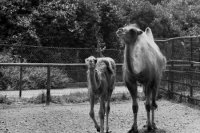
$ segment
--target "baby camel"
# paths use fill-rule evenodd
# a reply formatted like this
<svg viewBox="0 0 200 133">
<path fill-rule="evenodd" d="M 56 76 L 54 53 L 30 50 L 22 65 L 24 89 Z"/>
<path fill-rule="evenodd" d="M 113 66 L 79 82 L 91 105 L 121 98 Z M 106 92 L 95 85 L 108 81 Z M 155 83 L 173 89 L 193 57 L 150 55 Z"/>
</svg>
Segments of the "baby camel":
<svg viewBox="0 0 200 133">
<path fill-rule="evenodd" d="M 114 89 L 115 80 L 116 74 L 116 66 L 115 61 L 111 58 L 107 57 L 97 58 L 93 57 L 95 56 L 91 56 L 87 58 L 86 57 L 85 62 L 88 68 L 87 75 L 88 86 L 88 90 L 90 98 L 90 110 L 89 114 L 93 121 L 98 132 L 103 133 L 104 133 L 104 118 L 106 112 L 106 131 L 107 133 L 109 129 L 108 124 L 108 117 L 110 110 L 110 101 L 112 93 Z M 97 122 L 95 118 L 94 109 L 95 99 L 99 97 L 100 103 L 99 115 L 100 121 L 100 127 L 97 123 Z M 105 107 L 106 100 L 107 102 L 107 103 Z"/>
</svg>

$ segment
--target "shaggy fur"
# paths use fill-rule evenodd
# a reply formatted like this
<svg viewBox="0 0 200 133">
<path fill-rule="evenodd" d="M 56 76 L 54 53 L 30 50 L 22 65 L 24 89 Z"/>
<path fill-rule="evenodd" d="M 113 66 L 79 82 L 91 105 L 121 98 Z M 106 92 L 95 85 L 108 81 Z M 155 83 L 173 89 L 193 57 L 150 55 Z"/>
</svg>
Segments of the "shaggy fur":
<svg viewBox="0 0 200 133">
<path fill-rule="evenodd" d="M 96 58 L 92 56 L 91 56 L 86 59 L 85 58 L 85 62 L 88 67 L 87 75 L 88 85 L 88 90 L 90 98 L 90 112 L 89 114 L 93 121 L 98 132 L 99 131 L 101 132 L 99 133 L 104 133 L 104 116 L 106 112 L 106 131 L 107 133 L 109 129 L 108 124 L 108 117 L 110 109 L 110 100 L 112 93 L 114 89 L 115 80 L 116 76 L 116 66 L 114 60 L 108 57 Z M 94 113 L 94 107 L 95 99 L 97 96 L 100 100 L 100 108 L 99 112 L 100 122 L 100 126 L 97 124 Z M 105 107 L 105 102 L 107 102 L 106 106 Z"/>
<path fill-rule="evenodd" d="M 138 110 L 137 95 L 137 82 L 143 84 L 146 98 L 146 102 L 145 105 L 147 113 L 147 126 L 148 130 L 155 129 L 156 127 L 154 121 L 154 110 L 157 106 L 156 101 L 157 90 L 159 86 L 162 75 L 162 72 L 165 67 L 166 63 L 166 59 L 161 52 L 159 48 L 154 41 L 153 35 L 151 30 L 150 28 L 146 28 L 145 33 L 134 24 L 132 24 L 118 29 L 117 34 L 117 35 L 125 45 L 124 54 L 124 77 L 125 83 L 132 97 L 133 102 L 132 109 L 133 107 L 134 118 L 134 122 L 132 127 L 129 133 L 133 133 L 138 132 L 137 125 L 137 114 Z M 150 109 L 152 112 L 152 120 L 150 123 Z"/>
</svg>

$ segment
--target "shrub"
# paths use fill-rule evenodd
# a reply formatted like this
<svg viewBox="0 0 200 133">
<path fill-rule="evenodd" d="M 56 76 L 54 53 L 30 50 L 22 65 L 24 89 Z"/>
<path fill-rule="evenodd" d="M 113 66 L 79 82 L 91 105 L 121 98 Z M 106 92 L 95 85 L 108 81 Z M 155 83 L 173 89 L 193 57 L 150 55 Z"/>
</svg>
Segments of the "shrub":
<svg viewBox="0 0 200 133">
<path fill-rule="evenodd" d="M 23 77 L 22 81 L 23 85 L 23 89 L 42 89 L 46 87 L 47 79 L 47 69 L 43 67 L 25 67 L 27 68 L 23 68 Z M 19 89 L 19 82 L 20 68 L 18 67 L 1 67 L 0 72 L 0 80 L 1 78 L 0 86 L 2 90 L 10 89 L 11 90 L 15 90 Z M 67 72 L 62 69 L 56 68 L 51 68 L 51 87 L 54 88 L 64 88 L 71 79 L 68 77 Z M 12 63 L 16 62 L 16 59 L 12 57 L 12 55 L 11 54 L 2 52 L 1 54 L 0 52 L 0 62 L 7 62 Z"/>
<path fill-rule="evenodd" d="M 89 101 L 88 93 L 84 93 L 78 92 L 76 93 L 72 93 L 68 95 L 63 95 L 62 97 L 66 103 L 80 103 L 84 102 Z"/>
<path fill-rule="evenodd" d="M 28 100 L 28 102 L 38 104 L 42 104 L 46 102 L 46 95 L 43 91 L 42 93 L 37 96 L 38 97 L 33 97 Z"/>
<path fill-rule="evenodd" d="M 0 96 L 0 103 L 2 104 L 6 104 L 10 105 L 12 103 L 11 100 L 8 99 L 6 95 L 5 96 L 1 95 Z"/>
<path fill-rule="evenodd" d="M 46 88 L 47 78 L 47 69 L 43 67 L 30 67 L 25 69 L 23 77 L 23 88 L 26 89 L 41 89 Z M 51 68 L 51 88 L 62 88 L 66 87 L 67 83 L 72 80 L 68 77 L 66 72 L 63 70 L 56 68 Z"/>
</svg>

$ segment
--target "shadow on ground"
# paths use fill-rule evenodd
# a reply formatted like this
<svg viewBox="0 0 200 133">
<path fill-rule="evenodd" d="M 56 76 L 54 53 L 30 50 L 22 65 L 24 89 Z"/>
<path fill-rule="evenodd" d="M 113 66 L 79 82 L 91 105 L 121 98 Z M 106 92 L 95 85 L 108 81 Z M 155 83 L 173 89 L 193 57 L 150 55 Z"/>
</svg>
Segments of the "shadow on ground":
<svg viewBox="0 0 200 133">
<path fill-rule="evenodd" d="M 139 133 L 167 133 L 167 131 L 163 129 L 158 129 L 150 131 L 146 131 L 148 130 L 144 128 L 145 129 L 141 129 L 140 128 Z"/>
</svg>

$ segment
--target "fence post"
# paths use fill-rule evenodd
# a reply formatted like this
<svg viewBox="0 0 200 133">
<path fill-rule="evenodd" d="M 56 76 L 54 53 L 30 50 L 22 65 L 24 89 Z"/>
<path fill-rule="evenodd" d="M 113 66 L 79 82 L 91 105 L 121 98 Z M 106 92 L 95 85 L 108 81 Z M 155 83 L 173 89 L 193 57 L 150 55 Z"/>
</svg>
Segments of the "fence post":
<svg viewBox="0 0 200 133">
<path fill-rule="evenodd" d="M 170 71 L 171 79 L 170 83 L 171 82 L 170 96 L 170 98 L 173 98 L 174 86 L 174 71 L 173 73 L 174 67 L 174 62 L 172 60 L 171 66 L 171 70 L 173 71 Z"/>
<path fill-rule="evenodd" d="M 23 70 L 21 65 L 20 67 L 20 77 L 19 81 L 20 79 L 19 84 L 19 96 L 21 99 L 22 95 L 22 75 L 23 77 L 22 72 Z M 20 46 L 20 63 L 22 63 L 22 43 Z"/>
<path fill-rule="evenodd" d="M 200 47 L 198 47 L 198 62 L 200 62 Z M 198 37 L 198 46 L 200 43 L 200 37 Z"/>
<path fill-rule="evenodd" d="M 191 71 L 190 74 L 190 97 L 193 97 L 193 82 L 192 81 L 193 77 Z"/>
<path fill-rule="evenodd" d="M 46 105 L 49 105 L 51 98 L 50 92 L 51 86 L 50 72 L 51 70 L 50 71 L 50 67 L 48 64 L 47 69 L 47 86 L 46 99 Z"/>
<path fill-rule="evenodd" d="M 191 61 L 193 61 L 193 46 L 192 37 L 190 40 L 190 57 L 191 55 L 190 60 Z M 191 62 L 191 67 L 193 67 L 193 64 Z"/>
<path fill-rule="evenodd" d="M 172 60 L 171 64 L 171 68 L 168 70 L 173 70 L 171 71 L 170 72 L 170 77 L 171 77 L 170 81 L 171 85 L 170 90 L 170 98 L 173 98 L 174 86 L 174 71 L 173 73 L 174 67 L 174 63 Z M 174 59 L 174 42 L 172 39 L 172 48 L 171 59 Z"/>
<path fill-rule="evenodd" d="M 23 77 L 22 73 L 23 69 L 21 65 L 20 68 L 20 77 L 19 81 L 20 79 L 19 84 L 19 96 L 21 99 L 22 95 L 22 75 Z"/>
<path fill-rule="evenodd" d="M 194 73 L 190 72 L 190 97 L 193 97 L 193 85 L 192 87 L 193 83 L 193 74 Z M 192 53 L 193 49 L 193 45 L 192 38 L 190 39 L 191 47 L 191 61 L 194 61 L 193 60 L 193 51 Z M 193 63 L 191 62 L 191 67 L 190 71 L 193 71 Z"/>
</svg>

